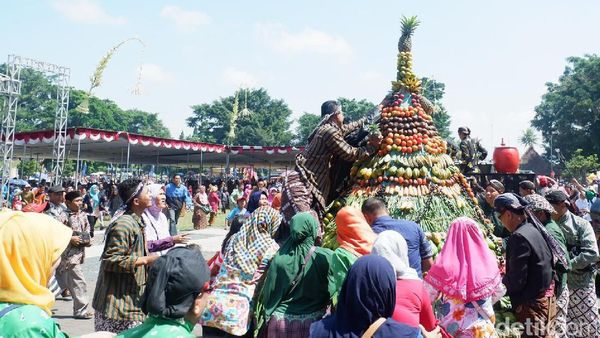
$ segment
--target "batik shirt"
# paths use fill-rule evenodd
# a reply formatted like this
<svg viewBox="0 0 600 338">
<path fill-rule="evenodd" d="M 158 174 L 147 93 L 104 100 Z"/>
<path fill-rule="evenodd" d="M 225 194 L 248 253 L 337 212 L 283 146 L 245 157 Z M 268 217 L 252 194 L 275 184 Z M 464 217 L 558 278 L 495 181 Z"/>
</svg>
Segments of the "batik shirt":
<svg viewBox="0 0 600 338">
<path fill-rule="evenodd" d="M 304 182 L 308 183 L 309 190 L 322 208 L 324 210 L 328 202 L 327 200 L 331 187 L 330 172 L 332 158 L 336 156 L 346 161 L 355 161 L 367 158 L 375 151 L 375 148 L 369 146 L 357 148 L 352 146 L 345 141 L 344 137 L 364 124 L 365 119 L 360 120 L 344 125 L 341 128 L 332 123 L 325 124 L 318 129 L 310 142 L 302 153 L 298 154 L 296 161 L 296 168 Z"/>
<path fill-rule="evenodd" d="M 61 204 L 58 205 L 51 202 L 48 202 L 48 206 L 44 213 L 54 218 L 60 222 L 66 225 L 68 225 L 68 217 L 67 210 L 65 206 Z"/>
<path fill-rule="evenodd" d="M 593 229 L 590 223 L 582 218 L 568 211 L 557 222 L 565 236 L 567 247 L 571 261 L 571 271 L 568 275 L 568 285 L 570 289 L 578 289 L 587 287 L 594 283 L 594 272 L 590 267 L 600 259 L 597 243 Z"/>
<path fill-rule="evenodd" d="M 140 307 L 140 300 L 145 288 L 146 280 L 146 266 L 134 266 L 137 258 L 147 255 L 146 244 L 144 232 L 144 224 L 140 216 L 128 211 L 109 226 L 107 231 L 104 250 L 101 259 L 100 269 L 93 300 L 93 308 L 108 318 L 116 320 L 133 321 L 142 321 L 146 318 Z"/>
<path fill-rule="evenodd" d="M 85 246 L 75 246 L 70 243 L 61 256 L 61 262 L 58 268 L 58 271 L 63 271 L 68 270 L 79 264 L 83 264 L 85 256 Z M 90 225 L 86 215 L 82 212 L 75 212 L 69 211 L 68 216 L 68 226 L 74 231 L 81 233 L 85 232 L 89 233 L 90 229 Z"/>
</svg>

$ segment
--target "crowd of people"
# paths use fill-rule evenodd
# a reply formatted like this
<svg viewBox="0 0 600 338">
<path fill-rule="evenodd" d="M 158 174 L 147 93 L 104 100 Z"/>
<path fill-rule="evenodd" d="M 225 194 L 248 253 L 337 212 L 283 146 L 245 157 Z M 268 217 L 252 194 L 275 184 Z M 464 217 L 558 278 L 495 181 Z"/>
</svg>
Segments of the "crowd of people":
<svg viewBox="0 0 600 338">
<path fill-rule="evenodd" d="M 192 330 L 197 325 L 214 335 L 248 337 L 445 337 L 497 338 L 501 330 L 493 305 L 507 295 L 523 337 L 600 337 L 600 321 L 597 302 L 596 272 L 599 266 L 600 210 L 597 187 L 584 187 L 576 181 L 567 186 L 545 177 L 519 183 L 519 194 L 505 191 L 504 183 L 491 179 L 480 194 L 480 205 L 491 226 L 463 216 L 444 226 L 448 228 L 443 246 L 438 254 L 417 222 L 392 218 L 384 200 L 371 196 L 359 206 L 343 206 L 335 216 L 338 248 L 331 250 L 321 246 L 323 212 L 337 192 L 333 171 L 343 171 L 344 162 L 333 168 L 335 160 L 353 161 L 371 156 L 381 140 L 374 136 L 354 147 L 344 137 L 366 125 L 368 118 L 344 126 L 340 103 L 329 101 L 322 105 L 322 120 L 309 138 L 309 144 L 298 158 L 295 170 L 286 174 L 280 182 L 236 182 L 205 185 L 184 184 L 178 174 L 166 185 L 130 178 L 119 183 L 84 187 L 54 186 L 42 191 L 48 196 L 41 214 L 5 210 L 0 213 L 0 333 L 5 337 L 67 337 L 50 316 L 54 296 L 47 286 L 53 279 L 73 297 L 73 316 L 82 319 L 93 319 L 96 332 L 87 336 L 150 337 L 193 337 Z M 227 211 L 226 224 L 227 233 L 218 252 L 206 259 L 186 234 L 178 234 L 177 221 L 189 209 L 195 230 L 214 225 L 217 213 Z M 94 294 L 90 303 L 81 267 L 101 211 L 109 214 Z M 504 255 L 501 259 L 489 248 L 488 227 L 501 239 Z M 12 197 L 30 199 L 29 192 Z"/>
<path fill-rule="evenodd" d="M 99 273 L 92 300 L 87 299 L 87 286 L 81 267 L 91 239 L 91 223 L 82 191 L 50 186 L 45 214 L 3 211 L 0 218 L 0 230 L 3 240 L 0 256 L 0 333 L 45 332 L 47 337 L 61 337 L 60 330 L 50 316 L 54 296 L 46 287 L 53 274 L 62 290 L 68 290 L 73 298 L 73 316 L 84 319 L 93 318 L 98 336 L 114 334 L 125 337 L 143 337 L 171 331 L 187 337 L 198 323 L 214 334 L 263 337 L 358 337 L 369 333 L 373 337 L 497 337 L 493 305 L 505 294 L 509 296 L 518 322 L 525 324 L 525 337 L 566 336 L 595 337 L 600 333 L 594 272 L 600 259 L 596 236 L 600 223 L 599 202 L 585 210 L 595 226 L 576 214 L 567 189 L 555 186 L 543 196 L 535 192 L 541 187 L 522 181 L 520 195 L 504 192 L 501 182 L 491 180 L 481 201 L 490 202 L 495 221 L 509 234 L 503 241 L 506 252 L 505 272 L 488 246 L 480 224 L 469 218 L 459 218 L 450 224 L 444 246 L 434 261 L 431 247 L 418 223 L 390 218 L 384 201 L 374 197 L 365 201 L 360 210 L 347 205 L 336 214 L 339 247 L 333 251 L 319 246 L 320 224 L 311 212 L 299 212 L 289 221 L 287 237 L 278 236 L 285 222 L 279 210 L 277 189 L 270 191 L 263 180 L 250 187 L 240 184 L 226 197 L 237 205 L 227 215 L 228 233 L 219 252 L 206 261 L 197 246 L 187 245 L 188 235 L 172 235 L 168 199 L 169 186 L 129 179 L 118 184 L 120 203 L 107 230 Z M 190 193 L 176 194 L 185 209 Z M 193 199 L 203 200 L 201 186 Z"/>
</svg>

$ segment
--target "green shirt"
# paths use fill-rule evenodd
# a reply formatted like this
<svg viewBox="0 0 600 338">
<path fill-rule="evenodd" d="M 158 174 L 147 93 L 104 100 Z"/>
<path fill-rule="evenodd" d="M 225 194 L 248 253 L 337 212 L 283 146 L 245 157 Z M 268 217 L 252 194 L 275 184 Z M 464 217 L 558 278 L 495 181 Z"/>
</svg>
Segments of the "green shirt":
<svg viewBox="0 0 600 338">
<path fill-rule="evenodd" d="M 557 224 L 551 219 L 545 226 L 547 231 L 560 245 L 560 247 L 565 255 L 569 264 L 569 266 L 562 266 L 559 261 L 556 267 L 556 271 L 560 286 L 559 284 L 557 287 L 557 295 L 561 295 L 562 291 L 567 283 L 567 273 L 570 269 L 570 264 L 569 256 L 567 248 L 565 236 Z"/>
<path fill-rule="evenodd" d="M 332 297 L 331 301 L 334 306 L 337 304 L 337 299 L 343 283 L 346 277 L 348 271 L 353 264 L 357 259 L 357 257 L 343 248 L 337 248 L 334 252 L 332 258 L 329 272 L 328 277 L 328 285 L 329 293 Z"/>
<path fill-rule="evenodd" d="M 589 268 L 600 259 L 597 243 L 593 229 L 590 223 L 582 218 L 568 211 L 557 222 L 565 237 L 567 247 L 571 261 L 571 270 L 568 276 L 568 284 L 570 289 L 579 289 L 588 287 L 594 284 L 594 277 L 595 273 Z"/>
<path fill-rule="evenodd" d="M 62 332 L 59 326 L 45 311 L 38 307 L 33 305 L 24 305 L 10 311 L 0 319 L 0 337 L 7 338 L 68 338 L 69 336 Z M 11 303 L 4 303 L 0 302 L 0 311 L 11 305 Z"/>
<path fill-rule="evenodd" d="M 178 320 L 155 316 L 152 315 L 147 317 L 145 321 L 140 325 L 136 327 L 120 333 L 116 337 L 128 338 L 157 337 L 190 338 L 195 338 L 195 336 L 191 333 L 194 328 L 195 324 L 187 322 L 183 318 Z"/>
</svg>

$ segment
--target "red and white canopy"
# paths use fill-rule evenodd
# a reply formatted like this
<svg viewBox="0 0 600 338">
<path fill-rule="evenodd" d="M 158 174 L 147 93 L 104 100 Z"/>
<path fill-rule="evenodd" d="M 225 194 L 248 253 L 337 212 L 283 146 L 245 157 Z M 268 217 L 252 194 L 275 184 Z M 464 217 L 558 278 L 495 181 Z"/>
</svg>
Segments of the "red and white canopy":
<svg viewBox="0 0 600 338">
<path fill-rule="evenodd" d="M 66 153 L 66 159 L 76 159 L 79 151 L 79 159 L 118 163 L 126 163 L 128 154 L 130 163 L 172 165 L 195 164 L 209 164 L 225 165 L 228 156 L 231 165 L 241 165 L 248 164 L 259 165 L 292 166 L 295 156 L 303 149 L 289 146 L 229 146 L 225 145 L 146 136 L 125 132 L 110 131 L 87 128 L 71 128 L 67 130 Z M 14 156 L 29 158 L 52 158 L 54 138 L 54 131 L 36 131 L 15 134 Z"/>
</svg>

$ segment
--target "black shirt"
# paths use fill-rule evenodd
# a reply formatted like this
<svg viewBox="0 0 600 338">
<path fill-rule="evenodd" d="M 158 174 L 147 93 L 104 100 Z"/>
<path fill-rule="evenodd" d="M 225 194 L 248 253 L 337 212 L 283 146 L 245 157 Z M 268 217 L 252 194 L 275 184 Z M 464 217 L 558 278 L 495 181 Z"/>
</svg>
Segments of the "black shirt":
<svg viewBox="0 0 600 338">
<path fill-rule="evenodd" d="M 549 247 L 541 234 L 534 225 L 525 222 L 516 229 L 508 238 L 506 250 L 506 274 L 502 280 L 507 289 L 507 293 L 510 297 L 513 307 L 520 305 L 529 300 L 535 299 L 550 286 L 553 277 L 552 260 L 552 255 Z"/>
</svg>

